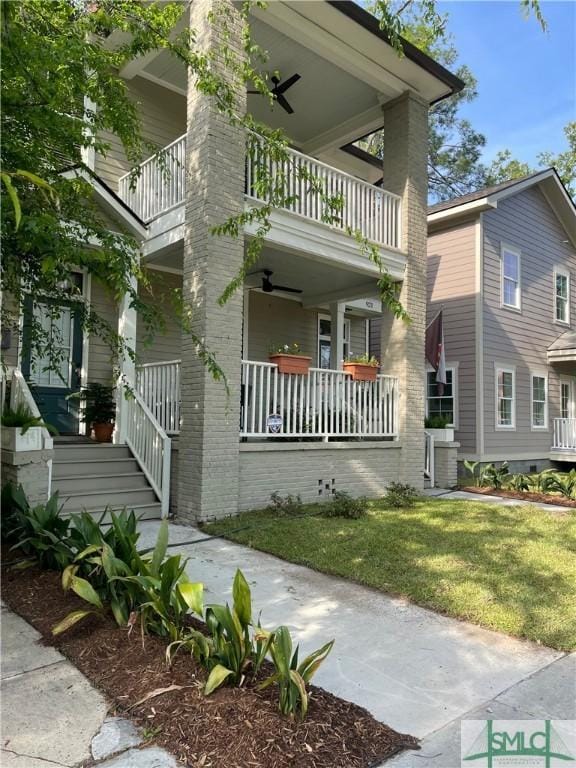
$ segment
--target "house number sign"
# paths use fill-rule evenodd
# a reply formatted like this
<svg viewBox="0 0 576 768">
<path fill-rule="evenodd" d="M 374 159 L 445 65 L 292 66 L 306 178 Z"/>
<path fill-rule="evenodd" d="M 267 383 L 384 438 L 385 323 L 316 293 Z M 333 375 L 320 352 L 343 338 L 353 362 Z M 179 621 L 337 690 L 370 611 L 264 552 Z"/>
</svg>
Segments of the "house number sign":
<svg viewBox="0 0 576 768">
<path fill-rule="evenodd" d="M 283 421 L 281 416 L 278 414 L 271 414 L 267 416 L 266 423 L 268 431 L 272 433 L 279 433 L 281 429 Z"/>
</svg>

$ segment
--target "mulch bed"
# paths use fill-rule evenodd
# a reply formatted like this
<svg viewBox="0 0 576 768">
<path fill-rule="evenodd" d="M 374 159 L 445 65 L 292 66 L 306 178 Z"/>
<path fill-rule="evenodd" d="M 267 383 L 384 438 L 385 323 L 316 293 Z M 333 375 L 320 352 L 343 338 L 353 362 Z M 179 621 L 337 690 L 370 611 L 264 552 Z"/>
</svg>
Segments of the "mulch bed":
<svg viewBox="0 0 576 768">
<path fill-rule="evenodd" d="M 55 646 L 76 665 L 89 680 L 109 698 L 113 713 L 130 718 L 152 735 L 151 742 L 164 747 L 186 765 L 207 768 L 348 768 L 375 766 L 403 749 L 418 749 L 418 741 L 412 737 L 400 734 L 374 719 L 366 710 L 336 697 L 318 687 L 310 686 L 311 699 L 307 719 L 302 723 L 293 722 L 279 713 L 273 688 L 260 692 L 251 687 L 221 689 L 207 698 L 201 693 L 207 674 L 186 654 L 178 654 L 171 668 L 167 668 L 165 660 L 166 645 L 161 639 L 121 629 L 110 619 L 91 618 L 56 639 L 51 634 L 51 628 L 69 612 L 85 604 L 73 594 L 62 592 L 59 573 L 30 569 L 23 571 L 11 570 L 4 562 L 1 596 L 11 608 L 34 626 L 42 635 L 46 644 Z M 150 698 L 151 693 L 170 686 L 180 687 Z"/>
<path fill-rule="evenodd" d="M 560 496 L 535 492 L 528 492 L 516 491 L 508 489 L 498 489 L 491 487 L 465 486 L 461 488 L 461 490 L 484 495 L 490 495 L 536 502 L 543 504 L 548 504 L 576 508 L 576 501 Z"/>
</svg>

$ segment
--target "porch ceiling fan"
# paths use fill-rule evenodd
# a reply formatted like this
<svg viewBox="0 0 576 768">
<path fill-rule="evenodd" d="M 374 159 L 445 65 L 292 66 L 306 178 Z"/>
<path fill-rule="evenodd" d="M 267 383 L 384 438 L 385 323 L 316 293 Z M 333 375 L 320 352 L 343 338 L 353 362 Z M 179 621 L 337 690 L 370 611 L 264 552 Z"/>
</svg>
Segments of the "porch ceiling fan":
<svg viewBox="0 0 576 768">
<path fill-rule="evenodd" d="M 261 290 L 265 293 L 271 293 L 276 291 L 299 294 L 303 292 L 301 289 L 294 288 L 286 286 L 278 285 L 272 283 L 271 278 L 273 274 L 273 271 L 268 269 L 259 270 L 263 275 L 261 279 Z M 259 273 L 252 273 L 253 275 Z"/>
<path fill-rule="evenodd" d="M 289 114 L 293 114 L 294 111 L 290 104 L 284 95 L 284 93 L 296 83 L 302 77 L 296 73 L 283 82 L 275 75 L 271 76 L 271 82 L 275 85 L 270 90 L 271 93 L 280 106 Z M 261 94 L 261 92 L 256 90 L 249 90 L 247 94 Z"/>
</svg>

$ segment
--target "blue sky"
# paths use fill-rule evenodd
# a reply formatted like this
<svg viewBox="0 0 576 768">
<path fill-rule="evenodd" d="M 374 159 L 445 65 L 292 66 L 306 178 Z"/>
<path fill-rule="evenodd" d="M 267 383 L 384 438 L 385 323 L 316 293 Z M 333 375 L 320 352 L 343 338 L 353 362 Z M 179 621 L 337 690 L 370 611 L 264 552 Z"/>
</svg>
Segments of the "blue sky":
<svg viewBox="0 0 576 768">
<path fill-rule="evenodd" d="M 499 150 L 509 148 L 517 159 L 533 164 L 540 151 L 549 150 L 555 152 L 566 149 L 563 127 L 567 122 L 576 120 L 576 2 L 572 0 L 541 0 L 542 9 L 548 24 L 548 32 L 544 33 L 532 14 L 527 20 L 522 14 L 519 0 L 451 0 L 438 3 L 438 10 L 449 13 L 449 29 L 453 33 L 461 62 L 467 64 L 478 80 L 478 99 L 462 108 L 461 114 L 469 119 L 474 127 L 487 137 L 484 159 L 489 162 Z"/>
</svg>

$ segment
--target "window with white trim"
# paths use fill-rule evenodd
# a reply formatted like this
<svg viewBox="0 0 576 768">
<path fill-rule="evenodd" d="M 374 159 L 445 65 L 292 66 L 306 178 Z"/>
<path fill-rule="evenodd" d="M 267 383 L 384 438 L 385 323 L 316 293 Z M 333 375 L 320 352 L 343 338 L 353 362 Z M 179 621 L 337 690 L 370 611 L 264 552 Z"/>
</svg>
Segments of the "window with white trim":
<svg viewBox="0 0 576 768">
<path fill-rule="evenodd" d="M 318 315 L 318 367 L 324 369 L 331 369 L 331 320 L 330 316 Z M 345 318 L 344 323 L 343 353 L 344 359 L 350 355 L 350 320 Z"/>
<path fill-rule="evenodd" d="M 531 426 L 535 429 L 546 429 L 548 425 L 548 408 L 547 377 L 543 375 L 531 374 Z"/>
<path fill-rule="evenodd" d="M 515 428 L 515 369 L 499 368 L 496 371 L 496 424 L 498 428 L 509 429 Z"/>
<path fill-rule="evenodd" d="M 452 366 L 446 369 L 446 377 L 447 381 L 441 394 L 439 390 L 439 386 L 436 381 L 436 372 L 432 370 L 427 372 L 426 409 L 426 417 L 432 417 L 439 416 L 449 419 L 448 427 L 455 427 L 456 405 L 455 393 L 456 387 L 456 381 L 455 370 Z"/>
<path fill-rule="evenodd" d="M 502 245 L 501 256 L 502 282 L 502 302 L 503 306 L 516 309 L 520 309 L 521 304 L 520 293 L 520 252 L 506 245 Z"/>
<path fill-rule="evenodd" d="M 557 267 L 554 272 L 554 292 L 555 314 L 555 320 L 560 323 L 569 324 L 570 320 L 569 311 L 570 289 L 570 274 L 565 270 Z"/>
</svg>

